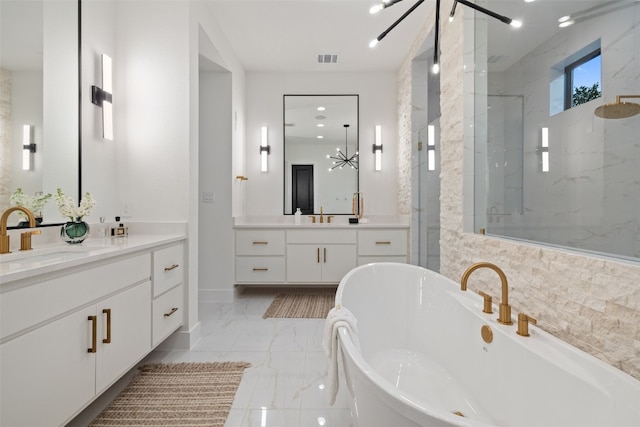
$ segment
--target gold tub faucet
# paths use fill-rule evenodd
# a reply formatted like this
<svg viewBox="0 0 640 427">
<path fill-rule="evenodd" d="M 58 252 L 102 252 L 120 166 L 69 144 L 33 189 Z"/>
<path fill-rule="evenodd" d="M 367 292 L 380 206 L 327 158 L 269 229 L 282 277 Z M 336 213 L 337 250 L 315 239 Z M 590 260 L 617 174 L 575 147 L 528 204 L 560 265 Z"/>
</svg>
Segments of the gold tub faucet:
<svg viewBox="0 0 640 427">
<path fill-rule="evenodd" d="M 480 262 L 474 264 L 467 268 L 463 274 L 461 281 L 461 291 L 467 291 L 467 283 L 470 275 L 476 270 L 482 268 L 488 268 L 493 270 L 497 273 L 501 280 L 502 290 L 502 297 L 499 306 L 499 313 L 498 322 L 507 325 L 512 325 L 513 323 L 511 319 L 511 308 L 508 302 L 508 282 L 505 273 L 499 267 L 494 264 L 486 262 Z"/>
<path fill-rule="evenodd" d="M 7 235 L 7 222 L 10 214 L 15 211 L 20 211 L 26 214 L 29 220 L 29 228 L 36 228 L 36 221 L 32 212 L 27 208 L 20 206 L 16 206 L 8 209 L 3 213 L 0 219 L 0 254 L 10 253 L 10 236 Z M 29 231 L 21 234 L 21 250 L 31 250 L 31 234 L 40 234 L 40 231 Z"/>
</svg>

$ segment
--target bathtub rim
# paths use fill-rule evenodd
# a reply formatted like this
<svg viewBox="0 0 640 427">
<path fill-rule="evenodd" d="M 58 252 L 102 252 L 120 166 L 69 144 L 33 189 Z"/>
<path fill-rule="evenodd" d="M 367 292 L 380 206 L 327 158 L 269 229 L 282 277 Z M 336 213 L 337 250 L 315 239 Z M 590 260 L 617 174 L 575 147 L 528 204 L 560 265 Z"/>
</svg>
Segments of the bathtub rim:
<svg viewBox="0 0 640 427">
<path fill-rule="evenodd" d="M 388 404 L 399 413 L 399 405 L 408 405 L 412 410 L 452 424 L 456 426 L 495 427 L 495 424 L 490 424 L 482 420 L 459 417 L 423 402 L 417 402 L 401 390 L 396 388 L 387 380 L 375 371 L 365 359 L 355 345 L 347 329 L 340 327 L 338 333 L 342 349 L 347 352 L 359 371 L 372 385 L 377 396 Z M 558 346 L 558 350 L 562 353 L 569 351 L 576 354 L 580 360 L 589 363 L 594 363 L 599 370 L 597 383 L 602 384 L 599 380 L 603 380 L 602 374 L 610 376 L 607 382 L 611 387 L 610 381 L 629 387 L 636 391 L 640 391 L 640 381 L 627 373 L 587 352 L 534 325 L 529 326 L 534 339 L 521 337 L 516 334 L 506 334 L 512 327 L 498 324 L 496 319 L 482 319 L 489 324 L 499 333 L 505 333 L 508 339 L 513 340 L 535 352 L 549 346 L 553 347 Z M 418 266 L 407 264 L 391 262 L 381 262 L 361 265 L 352 270 L 344 276 L 339 285 L 335 297 L 336 305 L 342 304 L 343 291 L 350 278 L 363 270 L 379 267 L 392 266 L 396 268 L 409 269 L 417 272 L 430 274 L 443 278 L 455 285 L 455 281 L 437 272 Z M 473 292 L 458 292 L 453 288 L 444 291 L 449 293 L 463 305 L 473 304 L 479 318 L 482 305 L 482 297 Z M 622 393 L 615 392 L 619 396 L 625 396 L 622 400 L 628 408 L 634 408 L 633 403 L 628 401 L 629 397 Z M 564 368 L 575 375 L 576 370 Z M 416 422 L 422 422 L 412 417 L 407 417 Z M 580 377 L 588 383 L 593 382 Z M 537 334 L 539 341 L 534 340 Z M 556 364 L 552 359 L 551 363 Z"/>
<path fill-rule="evenodd" d="M 396 388 L 376 371 L 372 367 L 364 358 L 356 347 L 346 327 L 338 327 L 338 334 L 342 351 L 346 351 L 351 359 L 355 364 L 359 371 L 372 386 L 375 394 L 397 412 L 402 414 L 414 422 L 420 424 L 425 419 L 416 419 L 414 415 L 403 412 L 407 406 L 417 413 L 426 415 L 456 427 L 497 427 L 493 424 L 489 424 L 480 420 L 461 417 L 447 411 L 439 409 L 424 402 L 417 402 L 400 389 Z M 361 265 L 352 270 L 343 277 L 336 292 L 335 305 L 342 304 L 342 296 L 344 287 L 343 283 L 347 282 L 349 278 L 359 271 L 377 266 L 394 265 L 422 272 L 427 272 L 439 275 L 440 274 L 416 265 L 391 262 L 381 262 Z"/>
</svg>

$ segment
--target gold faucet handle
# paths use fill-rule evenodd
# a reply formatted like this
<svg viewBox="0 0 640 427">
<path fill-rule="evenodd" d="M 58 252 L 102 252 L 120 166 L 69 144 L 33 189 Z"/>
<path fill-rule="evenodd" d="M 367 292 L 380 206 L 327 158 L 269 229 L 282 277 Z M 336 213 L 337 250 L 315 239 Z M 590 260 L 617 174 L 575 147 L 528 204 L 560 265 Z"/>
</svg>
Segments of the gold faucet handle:
<svg viewBox="0 0 640 427">
<path fill-rule="evenodd" d="M 309 216 L 308 216 L 312 221 L 312 223 L 316 223 L 316 217 L 311 215 Z"/>
<path fill-rule="evenodd" d="M 537 324 L 537 320 L 534 318 L 523 313 L 518 313 L 518 325 L 517 334 L 526 337 L 530 336 L 528 328 L 530 322 L 532 324 Z"/>
<path fill-rule="evenodd" d="M 32 230 L 34 231 L 29 231 L 21 233 L 21 245 L 20 250 L 23 251 L 28 250 L 32 250 L 31 243 L 31 236 L 41 234 L 41 230 Z"/>
<path fill-rule="evenodd" d="M 483 313 L 485 313 L 489 314 L 493 313 L 492 306 L 492 296 L 487 294 L 483 291 L 479 291 L 478 294 L 483 297 L 484 301 L 483 308 Z"/>
<path fill-rule="evenodd" d="M 335 216 L 333 215 L 328 215 L 327 218 L 327 223 L 331 223 L 331 219 Z"/>
</svg>

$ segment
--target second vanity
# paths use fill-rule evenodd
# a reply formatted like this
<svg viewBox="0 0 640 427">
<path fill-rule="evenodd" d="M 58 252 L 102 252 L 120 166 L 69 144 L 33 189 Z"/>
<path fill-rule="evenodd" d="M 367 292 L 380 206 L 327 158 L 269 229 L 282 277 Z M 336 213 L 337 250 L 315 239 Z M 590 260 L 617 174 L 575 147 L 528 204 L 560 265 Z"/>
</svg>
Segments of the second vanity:
<svg viewBox="0 0 640 427">
<path fill-rule="evenodd" d="M 240 219 L 235 222 L 235 282 L 239 285 L 266 285 L 337 284 L 346 273 L 357 266 L 373 262 L 408 262 L 408 223 L 401 220 L 380 220 L 363 224 L 348 224 L 345 217 L 343 222 L 291 224 L 287 223 L 285 218 L 281 221 L 270 219 Z"/>
<path fill-rule="evenodd" d="M 55 246 L 36 249 L 30 253 L 7 254 L 0 257 L 0 335 L 1 403 L 0 424 L 10 426 L 24 425 L 55 426 L 63 425 L 104 391 L 183 324 L 184 284 L 184 235 L 140 235 L 123 238 L 91 239 L 78 246 Z"/>
</svg>

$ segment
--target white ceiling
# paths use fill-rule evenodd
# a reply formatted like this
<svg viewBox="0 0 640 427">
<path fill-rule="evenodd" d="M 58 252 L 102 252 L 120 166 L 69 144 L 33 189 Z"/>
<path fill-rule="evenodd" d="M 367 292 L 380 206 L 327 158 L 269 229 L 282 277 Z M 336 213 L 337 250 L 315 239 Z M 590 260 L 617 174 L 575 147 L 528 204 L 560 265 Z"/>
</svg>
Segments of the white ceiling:
<svg viewBox="0 0 640 427">
<path fill-rule="evenodd" d="M 418 0 L 408 0 L 397 4 L 375 15 L 369 13 L 370 7 L 380 1 L 374 0 L 206 0 L 240 61 L 248 71 L 372 71 L 381 70 L 394 71 L 398 69 L 434 6 L 436 2 L 427 0 L 392 31 L 373 49 L 368 47 L 370 41 L 375 38 L 412 6 Z M 318 64 L 317 54 L 338 54 L 338 64 Z"/>
<path fill-rule="evenodd" d="M 427 0 L 395 28 L 373 49 L 368 47 L 369 42 L 386 29 L 418 0 L 403 1 L 374 15 L 369 14 L 369 8 L 381 0 L 206 0 L 240 61 L 248 71 L 360 71 L 397 70 L 423 27 L 430 24 L 425 21 L 435 6 L 435 0 Z M 488 0 L 484 6 L 498 13 L 523 22 L 523 28 L 515 29 L 496 20 L 489 19 L 489 54 L 502 56 L 502 60 L 490 66 L 491 71 L 502 71 L 559 31 L 557 18 L 571 12 L 588 10 L 597 5 L 631 5 L 634 1 L 582 0 L 539 0 L 528 2 L 524 0 Z M 338 64 L 317 64 L 317 54 L 339 54 Z M 448 18 L 448 2 L 444 1 L 440 12 L 442 21 Z M 467 7 L 458 3 L 458 9 Z"/>
</svg>

